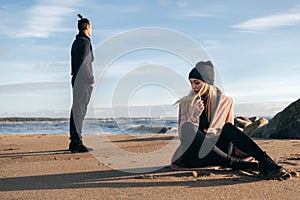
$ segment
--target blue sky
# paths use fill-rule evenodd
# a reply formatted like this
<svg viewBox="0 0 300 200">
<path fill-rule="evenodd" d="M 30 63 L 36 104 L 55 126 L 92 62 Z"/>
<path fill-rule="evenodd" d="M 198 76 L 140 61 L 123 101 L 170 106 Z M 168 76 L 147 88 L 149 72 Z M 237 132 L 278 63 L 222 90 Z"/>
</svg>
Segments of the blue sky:
<svg viewBox="0 0 300 200">
<path fill-rule="evenodd" d="M 52 116 L 67 117 L 71 103 L 70 72 L 70 47 L 77 32 L 77 12 L 91 20 L 93 25 L 92 43 L 95 50 L 95 72 L 102 72 L 105 68 L 99 64 L 104 52 L 99 50 L 109 40 L 115 49 L 121 48 L 119 44 L 114 44 L 116 36 L 135 30 L 152 27 L 158 29 L 166 30 L 186 36 L 201 46 L 207 55 L 213 62 L 220 77 L 222 87 L 227 95 L 233 97 L 238 114 L 253 115 L 272 115 L 299 98 L 300 84 L 299 78 L 300 70 L 300 2 L 295 0 L 281 1 L 240 1 L 236 0 L 222 1 L 171 0 L 135 1 L 116 1 L 76 0 L 27 1 L 1 0 L 0 7 L 0 116 Z M 163 115 L 165 107 L 158 107 L 162 105 L 170 105 L 190 90 L 186 77 L 193 64 L 167 51 L 161 50 L 157 49 L 142 49 L 129 52 L 112 61 L 104 76 L 98 77 L 100 73 L 96 73 L 98 81 L 94 90 L 94 96 L 90 108 L 97 111 L 98 117 L 111 115 L 110 107 L 143 106 L 150 106 L 150 110 L 139 109 L 139 116 L 143 113 L 159 112 Z M 153 84 L 139 82 L 137 87 L 128 92 L 123 88 L 118 88 L 120 84 L 126 85 L 135 78 L 131 73 L 137 74 L 136 79 L 147 77 L 154 78 Z M 181 84 L 167 86 L 173 79 L 167 72 L 159 73 L 154 70 L 157 66 L 165 66 L 178 74 L 173 76 Z M 175 40 L 170 43 L 179 48 L 185 49 L 183 41 Z M 126 44 L 132 44 L 145 36 L 137 36 L 135 41 L 129 40 Z M 169 82 L 161 84 L 158 80 L 166 78 Z M 177 109 L 170 111 L 168 115 L 174 115 Z M 158 43 L 167 43 L 161 38 Z M 208 57 L 199 56 L 200 60 Z"/>
</svg>

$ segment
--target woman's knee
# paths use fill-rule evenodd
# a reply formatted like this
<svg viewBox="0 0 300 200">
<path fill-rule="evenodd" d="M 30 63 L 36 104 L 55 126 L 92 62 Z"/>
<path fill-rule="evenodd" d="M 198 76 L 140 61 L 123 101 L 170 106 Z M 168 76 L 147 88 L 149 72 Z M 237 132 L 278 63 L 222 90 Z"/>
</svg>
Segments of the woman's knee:
<svg viewBox="0 0 300 200">
<path fill-rule="evenodd" d="M 228 140 L 232 133 L 234 128 L 236 128 L 230 123 L 225 123 L 222 129 L 221 136 L 223 138 L 226 140 Z"/>
<path fill-rule="evenodd" d="M 231 123 L 228 122 L 224 124 L 223 128 L 231 128 L 235 126 Z"/>
</svg>

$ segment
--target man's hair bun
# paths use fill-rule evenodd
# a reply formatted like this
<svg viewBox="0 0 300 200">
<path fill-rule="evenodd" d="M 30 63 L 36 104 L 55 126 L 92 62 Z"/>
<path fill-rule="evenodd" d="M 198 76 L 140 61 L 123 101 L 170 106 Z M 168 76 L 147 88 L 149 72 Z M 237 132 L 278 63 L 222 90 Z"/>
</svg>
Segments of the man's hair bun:
<svg viewBox="0 0 300 200">
<path fill-rule="evenodd" d="M 78 16 L 82 21 L 83 18 L 81 14 L 78 14 Z"/>
</svg>

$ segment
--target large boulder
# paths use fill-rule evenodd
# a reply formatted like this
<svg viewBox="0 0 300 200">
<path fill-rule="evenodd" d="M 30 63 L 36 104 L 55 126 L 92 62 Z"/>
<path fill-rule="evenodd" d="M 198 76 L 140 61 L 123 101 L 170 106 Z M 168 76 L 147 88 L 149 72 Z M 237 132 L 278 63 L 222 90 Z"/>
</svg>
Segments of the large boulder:
<svg viewBox="0 0 300 200">
<path fill-rule="evenodd" d="M 299 119 L 295 121 L 294 121 L 284 128 L 278 131 L 276 131 L 270 134 L 269 137 L 269 138 L 282 139 L 300 139 L 300 119 Z"/>
<path fill-rule="evenodd" d="M 269 123 L 253 131 L 251 135 L 252 137 L 267 138 L 283 138 L 296 139 L 300 139 L 300 99 L 298 99 L 298 100 L 292 103 L 282 111 L 275 115 L 269 122 Z"/>
<path fill-rule="evenodd" d="M 242 116 L 238 116 L 240 117 L 236 117 L 234 120 L 234 123 L 236 127 L 243 129 L 247 126 L 252 123 L 252 121 L 246 117 Z"/>
<path fill-rule="evenodd" d="M 256 129 L 265 125 L 269 123 L 270 122 L 266 119 L 264 118 L 260 118 L 256 120 L 252 123 L 246 126 L 243 130 L 244 133 L 250 136 L 255 129 L 256 131 Z"/>
</svg>

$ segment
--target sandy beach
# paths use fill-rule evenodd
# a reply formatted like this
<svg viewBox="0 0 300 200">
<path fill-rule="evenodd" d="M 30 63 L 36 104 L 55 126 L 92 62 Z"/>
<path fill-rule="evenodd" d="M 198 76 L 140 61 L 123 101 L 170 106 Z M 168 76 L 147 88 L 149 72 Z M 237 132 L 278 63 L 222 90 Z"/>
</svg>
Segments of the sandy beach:
<svg viewBox="0 0 300 200">
<path fill-rule="evenodd" d="M 95 158 L 91 153 L 72 154 L 67 151 L 68 143 L 68 135 L 42 134 L 20 135 L 0 135 L 0 199 L 299 199 L 300 193 L 300 180 L 299 176 L 300 168 L 300 140 L 255 140 L 271 157 L 281 165 L 294 172 L 295 176 L 285 181 L 267 180 L 257 173 L 224 169 L 199 171 L 198 176 L 194 176 L 192 171 L 174 171 L 167 165 L 156 171 L 145 173 L 129 173 L 113 169 Z M 138 152 L 149 152 L 169 144 L 175 135 L 158 134 L 145 138 L 137 138 L 127 135 L 115 135 L 109 137 L 118 147 L 127 151 Z"/>
</svg>

